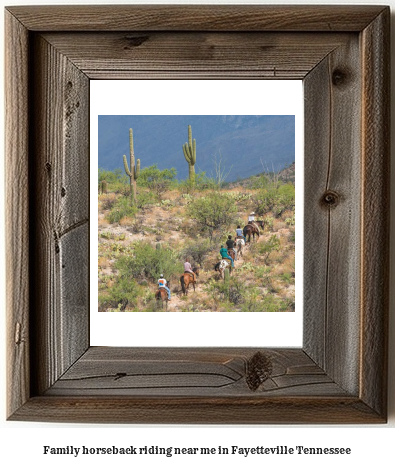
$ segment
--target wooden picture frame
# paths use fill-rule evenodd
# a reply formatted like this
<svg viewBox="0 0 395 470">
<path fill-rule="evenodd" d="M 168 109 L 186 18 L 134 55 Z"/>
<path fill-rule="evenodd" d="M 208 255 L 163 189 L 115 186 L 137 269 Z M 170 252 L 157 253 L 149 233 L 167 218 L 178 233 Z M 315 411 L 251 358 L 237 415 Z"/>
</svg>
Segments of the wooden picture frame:
<svg viewBox="0 0 395 470">
<path fill-rule="evenodd" d="M 375 6 L 68 6 L 8 7 L 5 12 L 6 36 L 7 369 L 8 420 L 122 423 L 305 423 L 384 423 L 387 418 L 387 347 L 389 244 L 389 7 Z M 303 79 L 305 98 L 305 195 L 304 336 L 302 349 L 228 348 L 127 348 L 89 347 L 89 85 L 90 79 Z"/>
</svg>

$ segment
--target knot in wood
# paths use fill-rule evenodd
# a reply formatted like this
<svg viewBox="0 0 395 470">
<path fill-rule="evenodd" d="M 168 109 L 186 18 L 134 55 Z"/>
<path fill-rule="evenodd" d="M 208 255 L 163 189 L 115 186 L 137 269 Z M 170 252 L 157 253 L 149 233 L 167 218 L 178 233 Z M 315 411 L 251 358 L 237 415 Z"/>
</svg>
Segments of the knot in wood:
<svg viewBox="0 0 395 470">
<path fill-rule="evenodd" d="M 246 376 L 246 381 L 248 386 L 252 391 L 256 391 L 260 385 L 270 377 L 272 373 L 273 369 L 273 365 L 270 357 L 258 351 L 247 361 Z"/>
<path fill-rule="evenodd" d="M 331 190 L 327 190 L 323 195 L 321 198 L 321 204 L 326 207 L 335 207 L 339 202 L 340 197 L 339 196 L 336 192 Z"/>
<path fill-rule="evenodd" d="M 333 85 L 338 86 L 342 86 L 346 84 L 347 84 L 349 75 L 346 71 L 339 68 L 337 68 L 333 71 L 332 76 L 332 81 Z"/>
</svg>

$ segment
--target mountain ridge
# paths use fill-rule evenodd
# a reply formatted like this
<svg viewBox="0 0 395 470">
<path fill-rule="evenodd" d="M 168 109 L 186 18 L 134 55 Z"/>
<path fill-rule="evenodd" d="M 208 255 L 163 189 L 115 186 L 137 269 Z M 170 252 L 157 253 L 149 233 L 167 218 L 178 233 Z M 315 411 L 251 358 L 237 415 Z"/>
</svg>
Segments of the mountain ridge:
<svg viewBox="0 0 395 470">
<path fill-rule="evenodd" d="M 232 181 L 262 172 L 264 166 L 273 168 L 278 171 L 295 161 L 295 116 L 289 115 L 251 116 L 132 116 L 101 116 L 99 118 L 99 168 L 110 170 L 123 167 L 122 156 L 129 156 L 129 128 L 133 128 L 135 157 L 140 159 L 142 168 L 156 164 L 161 169 L 174 167 L 177 171 L 177 177 L 183 179 L 188 176 L 188 165 L 183 155 L 182 146 L 188 139 L 188 125 L 192 125 L 192 137 L 196 139 L 197 154 L 196 171 L 205 171 L 208 177 L 215 175 L 215 161 L 220 161 L 228 174 L 227 181 Z"/>
</svg>

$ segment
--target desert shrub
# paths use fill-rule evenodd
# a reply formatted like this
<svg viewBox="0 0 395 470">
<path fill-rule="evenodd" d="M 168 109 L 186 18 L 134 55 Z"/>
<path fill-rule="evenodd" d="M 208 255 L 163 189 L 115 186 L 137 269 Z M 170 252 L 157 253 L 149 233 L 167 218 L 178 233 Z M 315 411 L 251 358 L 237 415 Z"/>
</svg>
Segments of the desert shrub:
<svg viewBox="0 0 395 470">
<path fill-rule="evenodd" d="M 195 181 L 191 182 L 189 179 L 181 180 L 178 183 L 177 189 L 178 189 L 181 195 L 191 195 L 195 193 L 195 191 L 200 191 L 204 190 L 211 189 L 211 190 L 216 188 L 216 184 L 213 178 L 207 177 L 205 172 L 197 172 L 195 175 Z"/>
<path fill-rule="evenodd" d="M 139 242 L 134 245 L 132 256 L 120 256 L 116 263 L 116 267 L 120 272 L 140 280 L 147 280 L 155 283 L 162 273 L 167 280 L 183 272 L 183 267 L 176 253 L 172 250 L 168 248 L 162 248 L 158 249 L 148 242 Z"/>
<path fill-rule="evenodd" d="M 143 168 L 140 173 L 139 177 L 137 181 L 138 186 L 143 187 L 149 188 L 156 196 L 159 202 L 162 198 L 162 195 L 168 190 L 175 186 L 177 182 L 175 177 L 177 172 L 175 168 L 161 170 L 157 168 L 156 164 L 149 167 Z"/>
<path fill-rule="evenodd" d="M 236 213 L 237 209 L 232 198 L 228 194 L 218 191 L 212 191 L 206 196 L 196 199 L 187 206 L 187 214 L 191 219 L 195 221 L 197 229 L 201 234 L 207 234 L 211 241 L 216 233 L 228 229 L 234 220 L 234 214 Z"/>
<path fill-rule="evenodd" d="M 130 198 L 123 196 L 119 198 L 107 217 L 111 224 L 115 223 L 119 223 L 122 218 L 127 217 L 133 218 L 137 212 L 137 208 L 131 205 Z"/>
<path fill-rule="evenodd" d="M 108 195 L 101 195 L 99 199 L 100 205 L 102 210 L 111 210 L 114 206 L 116 203 L 117 199 Z"/>
<path fill-rule="evenodd" d="M 137 195 L 137 199 L 136 204 L 138 209 L 142 209 L 147 206 L 154 204 L 155 204 L 156 200 L 156 195 L 151 191 L 142 191 L 140 190 Z"/>
<path fill-rule="evenodd" d="M 106 181 L 108 185 L 108 191 L 111 192 L 122 193 L 128 185 L 128 177 L 122 169 L 118 168 L 112 171 L 99 168 L 98 173 L 98 179 L 99 183 L 102 181 Z"/>
<path fill-rule="evenodd" d="M 294 278 L 292 274 L 293 273 L 287 272 L 279 275 L 279 279 L 285 283 L 287 285 L 294 284 Z"/>
<path fill-rule="evenodd" d="M 262 311 L 269 312 L 279 312 L 294 311 L 295 305 L 293 301 L 285 299 L 283 299 L 273 295 L 265 295 L 260 303 L 261 305 Z"/>
<path fill-rule="evenodd" d="M 280 240 L 276 235 L 272 235 L 266 243 L 263 243 L 259 245 L 258 251 L 264 258 L 264 262 L 266 263 L 267 262 L 269 257 L 272 252 L 280 250 L 281 246 L 281 244 Z"/>
<path fill-rule="evenodd" d="M 99 310 L 103 311 L 107 311 L 110 309 L 115 309 L 118 311 L 123 311 L 134 308 L 137 304 L 141 291 L 137 283 L 129 276 L 124 273 L 117 276 L 112 286 L 108 288 L 107 292 L 99 295 Z"/>
<path fill-rule="evenodd" d="M 278 186 L 274 186 L 261 190 L 258 196 L 256 211 L 258 215 L 263 215 L 269 212 L 272 212 L 273 216 L 277 218 L 281 216 L 287 210 L 293 211 L 295 207 L 295 186 L 290 182 L 285 184 L 279 184 Z"/>
<path fill-rule="evenodd" d="M 181 259 L 190 258 L 195 263 L 200 266 L 202 266 L 204 261 L 207 257 L 212 251 L 213 247 L 208 239 L 203 239 L 196 241 L 192 241 L 181 250 L 180 255 Z"/>
</svg>

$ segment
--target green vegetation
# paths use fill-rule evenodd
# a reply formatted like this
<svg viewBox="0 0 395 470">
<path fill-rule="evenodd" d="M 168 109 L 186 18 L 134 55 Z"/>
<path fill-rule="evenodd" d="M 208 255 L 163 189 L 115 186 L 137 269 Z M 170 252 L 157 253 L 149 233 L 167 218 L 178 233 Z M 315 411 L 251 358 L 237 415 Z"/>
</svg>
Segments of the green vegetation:
<svg viewBox="0 0 395 470">
<path fill-rule="evenodd" d="M 114 204 L 108 216 L 108 219 L 111 224 L 118 223 L 125 217 L 134 217 L 138 209 L 134 206 L 130 206 L 130 199 L 124 196 L 121 196 Z"/>
<path fill-rule="evenodd" d="M 212 191 L 206 195 L 194 200 L 188 205 L 187 212 L 187 216 L 195 221 L 197 231 L 203 235 L 208 235 L 211 242 L 215 237 L 218 238 L 222 236 L 222 232 L 228 230 L 232 223 L 237 209 L 232 198 L 227 193 L 218 191 Z"/>
<path fill-rule="evenodd" d="M 194 179 L 178 180 L 175 168 L 161 170 L 155 165 L 140 169 L 136 183 L 136 196 L 131 204 L 130 178 L 121 168 L 111 172 L 99 168 L 98 187 L 99 211 L 99 307 L 101 311 L 158 311 L 163 308 L 155 300 L 158 276 L 163 273 L 173 293 L 169 311 L 190 312 L 206 311 L 211 312 L 293 311 L 295 302 L 295 210 L 295 186 L 291 180 L 284 181 L 272 172 L 235 183 L 225 183 L 225 167 L 217 161 L 216 174 L 209 178 L 202 172 L 194 174 Z M 245 226 L 250 211 L 255 211 L 264 222 L 265 227 L 258 240 L 247 245 L 242 256 L 235 263 L 236 269 L 222 277 L 213 268 L 220 258 L 219 249 L 230 233 L 234 237 L 236 225 Z M 190 259 L 192 266 L 201 268 L 195 293 L 191 288 L 188 296 L 182 295 L 179 280 L 186 258 Z"/>
<path fill-rule="evenodd" d="M 162 170 L 158 169 L 156 164 L 149 167 L 145 168 L 141 170 L 140 175 L 139 186 L 149 188 L 156 196 L 159 201 L 162 199 L 162 195 L 172 187 L 176 185 L 176 172 L 175 168 L 168 169 Z"/>
<path fill-rule="evenodd" d="M 169 248 L 156 249 L 156 245 L 154 246 L 148 242 L 137 242 L 134 246 L 133 256 L 121 256 L 117 261 L 115 265 L 118 270 L 119 268 L 120 273 L 141 281 L 147 280 L 151 282 L 156 282 L 160 275 L 165 273 L 168 280 L 182 272 L 183 267 L 176 252 Z"/>
</svg>

